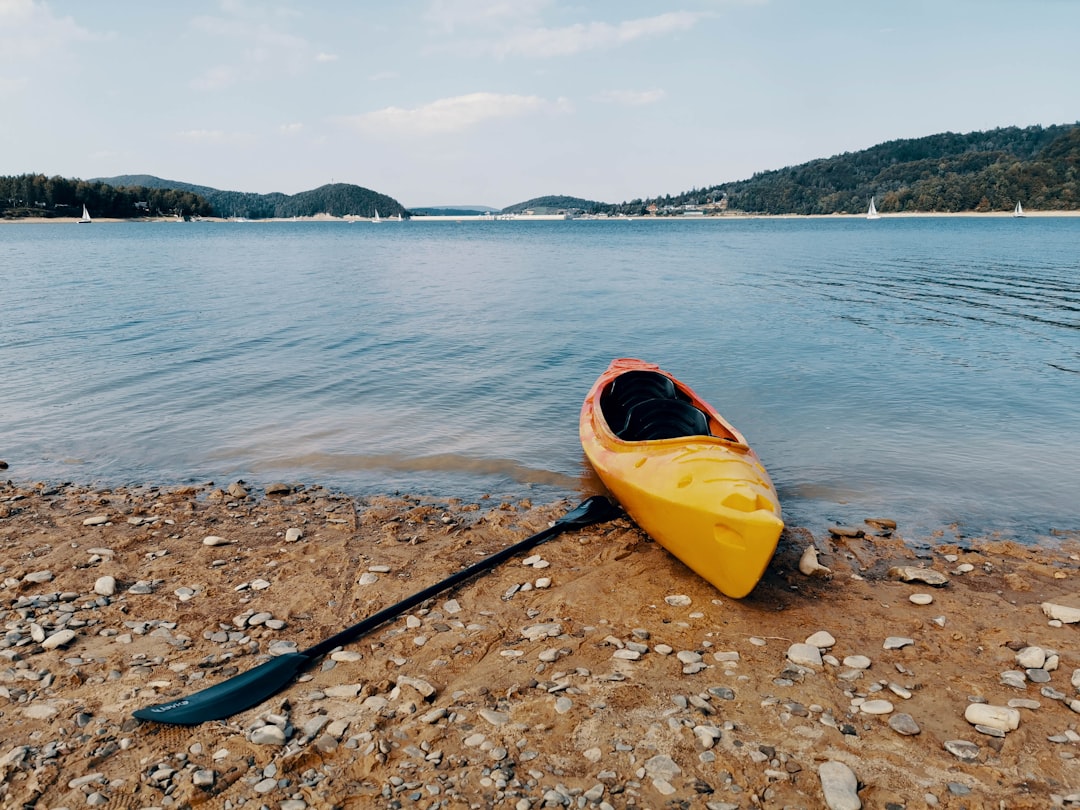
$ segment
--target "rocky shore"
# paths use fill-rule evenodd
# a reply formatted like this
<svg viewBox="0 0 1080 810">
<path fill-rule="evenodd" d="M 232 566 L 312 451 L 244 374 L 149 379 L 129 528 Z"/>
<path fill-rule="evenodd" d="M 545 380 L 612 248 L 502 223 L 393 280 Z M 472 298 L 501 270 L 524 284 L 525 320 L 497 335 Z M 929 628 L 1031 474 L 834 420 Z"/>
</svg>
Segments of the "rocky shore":
<svg viewBox="0 0 1080 810">
<path fill-rule="evenodd" d="M 133 710 L 191 694 L 280 654 L 312 644 L 543 528 L 575 505 L 439 501 L 399 496 L 357 500 L 311 485 L 94 488 L 11 482 L 0 484 L 0 730 L 0 807 L 235 808 L 417 807 L 422 808 L 1006 808 L 1080 807 L 1080 538 L 1066 534 L 1035 548 L 999 539 L 948 544 L 903 536 L 903 516 L 871 517 L 860 527 L 789 528 L 763 582 L 743 601 L 724 598 L 623 518 L 569 532 L 442 595 L 316 663 L 274 698 L 228 719 L 185 728 L 135 720 Z"/>
</svg>

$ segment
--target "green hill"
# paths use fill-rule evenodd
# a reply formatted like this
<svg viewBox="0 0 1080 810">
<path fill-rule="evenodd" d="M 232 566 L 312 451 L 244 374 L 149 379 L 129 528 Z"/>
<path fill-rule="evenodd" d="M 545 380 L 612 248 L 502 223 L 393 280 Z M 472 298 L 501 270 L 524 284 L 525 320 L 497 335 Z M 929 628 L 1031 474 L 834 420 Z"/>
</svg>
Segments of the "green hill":
<svg viewBox="0 0 1080 810">
<path fill-rule="evenodd" d="M 525 211 L 530 210 L 537 214 L 552 214 L 576 212 L 593 213 L 606 207 L 606 204 L 575 197 L 554 195 L 534 198 L 502 209 L 500 213 L 512 213 L 519 214 Z"/>
<path fill-rule="evenodd" d="M 686 206 L 700 206 L 708 212 L 731 211 L 768 214 L 853 214 L 865 212 L 872 196 L 880 213 L 915 212 L 978 212 L 1011 210 L 1019 200 L 1030 210 L 1077 210 L 1080 206 L 1080 124 L 1006 128 L 966 134 L 944 133 L 921 138 L 890 141 L 864 150 L 756 174 L 748 180 L 725 183 L 661 198 L 638 200 L 609 207 L 608 212 L 645 213 L 652 203 L 662 213 L 681 214 Z"/>
<path fill-rule="evenodd" d="M 293 195 L 279 193 L 263 194 L 222 190 L 158 178 L 150 175 L 123 175 L 110 178 L 99 178 L 101 182 L 117 187 L 133 184 L 150 188 L 167 188 L 193 192 L 206 199 L 218 217 L 242 217 L 251 219 L 305 217 L 319 215 L 372 217 L 376 211 L 383 217 L 409 213 L 398 201 L 386 195 L 355 185 L 342 183 L 330 184 Z"/>
<path fill-rule="evenodd" d="M 203 197 L 189 190 L 131 184 L 119 188 L 101 181 L 88 181 L 36 174 L 0 177 L 0 216 L 6 219 L 38 217 L 79 217 L 84 205 L 94 218 L 176 217 L 207 216 L 213 213 L 210 203 Z"/>
</svg>

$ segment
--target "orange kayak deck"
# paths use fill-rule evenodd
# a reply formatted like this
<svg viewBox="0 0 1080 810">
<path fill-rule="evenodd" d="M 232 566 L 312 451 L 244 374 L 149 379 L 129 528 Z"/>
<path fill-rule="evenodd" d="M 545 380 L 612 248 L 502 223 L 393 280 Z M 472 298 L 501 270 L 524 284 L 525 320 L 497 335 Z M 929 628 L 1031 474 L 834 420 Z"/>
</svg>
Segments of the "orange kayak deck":
<svg viewBox="0 0 1080 810">
<path fill-rule="evenodd" d="M 590 390 L 581 410 L 579 430 L 584 453 L 604 484 L 638 526 L 680 560 L 730 598 L 743 598 L 754 588 L 770 562 L 783 528 L 779 500 L 769 475 L 742 435 L 689 387 L 655 365 L 632 358 L 615 359 Z"/>
</svg>

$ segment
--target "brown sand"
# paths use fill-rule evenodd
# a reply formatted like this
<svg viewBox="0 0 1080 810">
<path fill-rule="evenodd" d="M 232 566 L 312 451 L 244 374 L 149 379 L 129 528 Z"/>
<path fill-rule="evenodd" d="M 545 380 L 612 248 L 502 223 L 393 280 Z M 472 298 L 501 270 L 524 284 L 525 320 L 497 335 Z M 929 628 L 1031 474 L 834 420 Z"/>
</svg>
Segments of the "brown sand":
<svg viewBox="0 0 1080 810">
<path fill-rule="evenodd" d="M 574 504 L 470 504 L 403 498 L 349 499 L 314 486 L 281 495 L 227 493 L 213 486 L 108 490 L 0 483 L 0 599 L 7 635 L 0 647 L 0 807 L 22 807 L 577 807 L 825 807 L 818 767 L 827 760 L 846 763 L 856 775 L 863 807 L 1045 807 L 1080 804 L 1080 714 L 1070 708 L 1080 657 L 1079 625 L 1050 626 L 1041 602 L 1079 606 L 1077 538 L 1063 537 L 1052 547 L 1023 547 L 1006 540 L 918 551 L 900 536 L 837 537 L 824 530 L 788 529 L 765 579 L 744 601 L 726 599 L 623 519 L 563 534 L 535 551 L 550 565 L 536 569 L 514 559 L 351 644 L 340 661 L 320 663 L 268 702 L 223 721 L 187 728 L 138 722 L 131 711 L 196 691 L 255 665 L 274 642 L 295 641 L 302 649 L 545 526 Z M 999 739 L 976 730 L 963 715 L 973 698 L 1001 706 L 1026 698 L 1018 728 Z M 801 669 L 787 663 L 788 647 L 823 629 L 836 638 L 825 655 L 869 657 L 865 672 L 835 662 Z M 1017 669 L 1016 652 L 1031 645 L 1059 654 L 1047 683 L 1003 686 L 1000 673 Z M 887 716 L 860 712 L 861 699 L 887 699 L 920 729 L 909 737 L 894 731 Z M 950 574 L 944 588 L 897 581 L 887 573 L 895 565 L 921 566 Z M 832 575 L 812 578 L 798 572 L 799 555 L 812 543 Z M 268 721 L 284 729 L 287 745 L 253 743 L 250 729 Z M 58 650 L 39 643 L 66 622 L 76 637 Z M 266 611 L 286 626 L 240 628 L 247 614 Z M 977 759 L 964 762 L 944 746 L 958 739 L 977 745 Z M 117 581 L 115 596 L 97 596 L 94 583 L 109 574 Z M 893 635 L 914 640 L 900 649 L 883 648 Z M 931 592 L 933 604 L 916 606 L 907 597 Z M 383 566 L 373 584 L 359 584 L 371 567 Z M 230 541 L 215 548 L 202 543 L 211 534 Z M 667 603 L 674 594 L 689 597 L 689 607 Z M 286 542 L 289 528 L 302 529 L 302 540 Z M 700 653 L 704 670 L 681 662 Z M 553 635 L 529 640 L 545 622 Z M 640 660 L 613 658 L 640 648 Z"/>
</svg>

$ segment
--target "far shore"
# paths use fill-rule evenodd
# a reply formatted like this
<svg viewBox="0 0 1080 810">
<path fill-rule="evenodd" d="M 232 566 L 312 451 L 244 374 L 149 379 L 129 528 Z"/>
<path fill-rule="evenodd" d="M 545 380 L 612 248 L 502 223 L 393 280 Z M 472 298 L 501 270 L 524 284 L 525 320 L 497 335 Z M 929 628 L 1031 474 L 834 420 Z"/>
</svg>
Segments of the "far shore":
<svg viewBox="0 0 1080 810">
<path fill-rule="evenodd" d="M 824 215 L 728 213 L 714 216 L 624 216 L 565 218 L 558 215 L 516 215 L 510 218 L 488 215 L 438 215 L 413 217 L 406 221 L 419 222 L 530 221 L 565 221 L 569 219 L 586 219 L 592 221 L 713 221 L 743 221 L 749 219 L 796 219 L 817 220 L 840 219 L 866 219 L 865 213 L 853 214 L 830 214 Z M 364 223 L 372 221 L 368 217 L 319 215 L 312 217 L 265 218 L 240 221 L 217 217 L 203 217 L 186 224 L 235 222 L 242 224 L 285 222 L 323 222 Z M 1014 218 L 1012 211 L 966 212 L 916 212 L 882 213 L 880 219 L 907 218 Z M 80 219 L 73 217 L 47 218 L 43 217 L 12 219 L 0 218 L 0 224 L 78 224 Z M 177 223 L 181 221 L 171 218 L 140 218 L 134 219 L 94 218 L 90 224 L 141 223 Z M 1080 217 L 1080 210 L 1056 210 L 1052 211 L 1026 211 L 1023 218 Z M 384 219 L 380 222 L 394 221 Z"/>
</svg>

